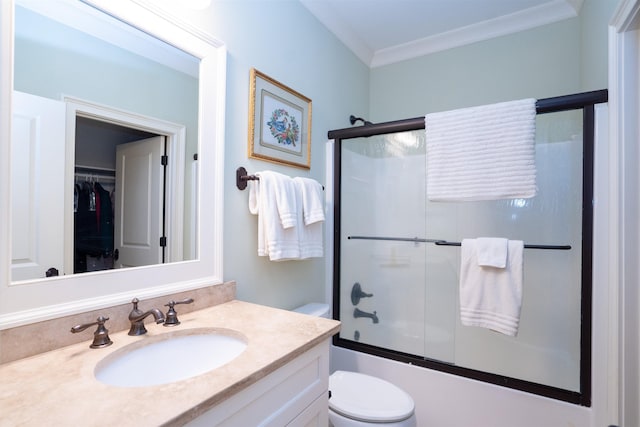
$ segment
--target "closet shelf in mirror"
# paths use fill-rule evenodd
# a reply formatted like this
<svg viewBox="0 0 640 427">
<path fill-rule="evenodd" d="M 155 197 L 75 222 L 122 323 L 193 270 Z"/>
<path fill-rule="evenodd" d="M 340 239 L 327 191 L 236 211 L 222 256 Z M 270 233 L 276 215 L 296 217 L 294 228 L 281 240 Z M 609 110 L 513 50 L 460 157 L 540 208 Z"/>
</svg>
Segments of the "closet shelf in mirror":
<svg viewBox="0 0 640 427">
<path fill-rule="evenodd" d="M 106 168 L 101 168 L 85 166 L 75 166 L 75 178 L 85 179 L 87 180 L 98 179 L 115 180 L 115 170 Z"/>
</svg>

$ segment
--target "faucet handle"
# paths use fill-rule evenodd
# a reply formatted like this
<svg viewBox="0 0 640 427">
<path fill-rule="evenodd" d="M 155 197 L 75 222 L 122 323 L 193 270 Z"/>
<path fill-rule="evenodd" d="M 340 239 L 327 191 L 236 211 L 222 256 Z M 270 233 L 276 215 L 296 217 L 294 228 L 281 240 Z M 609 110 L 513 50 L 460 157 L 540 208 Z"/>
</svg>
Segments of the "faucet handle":
<svg viewBox="0 0 640 427">
<path fill-rule="evenodd" d="M 174 308 L 174 305 L 181 304 L 190 304 L 194 302 L 194 298 L 187 298 L 176 302 L 172 300 L 168 302 L 165 306 L 170 307 L 166 315 L 165 321 L 163 326 L 175 326 L 180 324 L 180 321 L 178 319 L 177 314 Z"/>
<path fill-rule="evenodd" d="M 71 328 L 71 333 L 77 333 L 83 331 L 89 327 L 96 325 L 98 326 L 94 334 L 94 339 L 89 348 L 101 348 L 106 347 L 113 344 L 108 335 L 108 329 L 104 326 L 106 321 L 110 318 L 102 316 L 99 316 L 95 322 L 84 324 L 77 325 Z"/>
<path fill-rule="evenodd" d="M 355 306 L 359 304 L 361 298 L 364 298 L 373 297 L 373 293 L 367 293 L 363 292 L 360 283 L 356 282 L 353 286 L 351 292 L 351 300 L 353 305 Z"/>
</svg>

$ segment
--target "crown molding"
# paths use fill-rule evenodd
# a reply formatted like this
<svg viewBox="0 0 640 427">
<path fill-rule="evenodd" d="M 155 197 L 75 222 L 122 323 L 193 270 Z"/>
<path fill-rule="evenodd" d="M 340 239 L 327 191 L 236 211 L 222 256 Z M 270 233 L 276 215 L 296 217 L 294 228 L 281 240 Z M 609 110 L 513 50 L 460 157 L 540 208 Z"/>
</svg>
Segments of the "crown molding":
<svg viewBox="0 0 640 427">
<path fill-rule="evenodd" d="M 366 42 L 352 30 L 349 25 L 322 2 L 311 0 L 300 0 L 301 4 L 305 7 L 331 32 L 364 63 L 372 68 L 386 65 L 473 43 L 511 34 L 560 21 L 578 16 L 584 0 L 552 0 L 541 5 L 518 12 L 414 41 L 374 51 Z"/>
<path fill-rule="evenodd" d="M 371 68 L 382 66 L 426 55 L 433 53 L 527 30 L 578 16 L 579 11 L 583 0 L 555 0 L 550 2 L 518 12 L 439 34 L 404 44 L 379 50 L 375 52 L 369 64 Z"/>
</svg>

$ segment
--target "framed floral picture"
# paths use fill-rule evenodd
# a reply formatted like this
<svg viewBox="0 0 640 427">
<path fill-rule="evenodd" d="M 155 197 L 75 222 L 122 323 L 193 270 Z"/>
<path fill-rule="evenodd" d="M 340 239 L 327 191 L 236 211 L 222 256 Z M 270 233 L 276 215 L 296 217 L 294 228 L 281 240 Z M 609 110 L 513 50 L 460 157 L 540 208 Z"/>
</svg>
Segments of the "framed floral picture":
<svg viewBox="0 0 640 427">
<path fill-rule="evenodd" d="M 302 168 L 309 169 L 311 160 L 311 127 L 312 101 L 306 97 L 260 72 L 252 68 L 250 77 L 249 130 L 248 153 L 249 157 Z"/>
</svg>

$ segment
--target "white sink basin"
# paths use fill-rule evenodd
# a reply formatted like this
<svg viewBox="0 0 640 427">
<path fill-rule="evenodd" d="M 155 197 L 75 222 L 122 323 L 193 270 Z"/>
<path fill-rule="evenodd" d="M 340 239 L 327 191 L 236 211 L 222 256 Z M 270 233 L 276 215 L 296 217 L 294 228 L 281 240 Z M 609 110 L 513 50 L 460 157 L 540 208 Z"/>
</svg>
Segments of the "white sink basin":
<svg viewBox="0 0 640 427">
<path fill-rule="evenodd" d="M 186 330 L 171 332 L 145 339 L 122 348 L 100 361 L 95 369 L 95 377 L 104 384 L 123 387 L 139 387 L 165 384 L 187 379 L 208 372 L 229 362 L 241 354 L 247 346 L 246 339 L 240 334 L 231 330 L 217 329 L 190 329 Z"/>
</svg>

